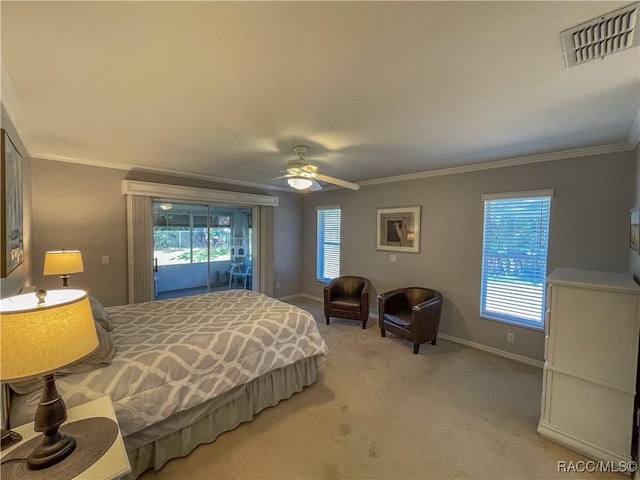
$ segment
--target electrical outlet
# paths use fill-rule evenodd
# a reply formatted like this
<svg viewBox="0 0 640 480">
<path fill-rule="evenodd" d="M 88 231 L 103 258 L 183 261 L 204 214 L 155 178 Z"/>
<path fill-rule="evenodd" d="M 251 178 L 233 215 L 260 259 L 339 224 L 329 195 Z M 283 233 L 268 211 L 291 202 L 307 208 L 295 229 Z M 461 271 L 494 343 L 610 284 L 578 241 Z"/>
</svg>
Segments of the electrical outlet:
<svg viewBox="0 0 640 480">
<path fill-rule="evenodd" d="M 275 283 L 275 288 L 278 289 L 280 288 L 280 283 L 278 282 Z"/>
<path fill-rule="evenodd" d="M 515 338 L 514 333 L 510 332 L 507 332 L 507 342 L 509 343 L 513 343 L 515 342 Z"/>
<path fill-rule="evenodd" d="M 110 263 L 110 260 L 109 255 L 102 255 L 101 260 L 102 265 L 106 265 Z"/>
<path fill-rule="evenodd" d="M 389 257 L 389 261 L 391 262 L 395 262 L 396 260 L 396 255 L 392 254 L 390 254 Z"/>
</svg>

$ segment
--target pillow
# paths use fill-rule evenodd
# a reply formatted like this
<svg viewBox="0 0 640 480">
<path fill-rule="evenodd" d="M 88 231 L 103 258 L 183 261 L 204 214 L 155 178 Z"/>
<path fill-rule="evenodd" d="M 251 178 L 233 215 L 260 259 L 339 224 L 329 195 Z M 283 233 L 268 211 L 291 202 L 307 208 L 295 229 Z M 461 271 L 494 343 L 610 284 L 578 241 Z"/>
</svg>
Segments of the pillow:
<svg viewBox="0 0 640 480">
<path fill-rule="evenodd" d="M 108 365 L 112 363 L 113 358 L 115 351 L 115 346 L 111 335 L 102 326 L 98 321 L 94 321 L 95 325 L 99 344 L 97 349 L 92 353 L 80 361 L 59 370 L 60 373 L 85 373 Z"/>
<path fill-rule="evenodd" d="M 72 373 L 85 373 L 105 366 L 111 364 L 115 351 L 115 346 L 111 335 L 102 326 L 98 321 L 94 321 L 99 344 L 96 350 L 88 356 L 78 362 L 56 371 L 56 375 Z M 42 388 L 43 384 L 42 376 L 31 379 L 9 384 L 10 388 L 17 394 L 27 394 Z"/>
<path fill-rule="evenodd" d="M 35 391 L 43 387 L 43 379 L 44 378 L 40 377 L 35 378 L 14 383 L 10 383 L 9 386 L 15 393 L 20 394 L 27 394 Z"/>
<path fill-rule="evenodd" d="M 93 316 L 96 321 L 108 332 L 113 330 L 113 327 L 109 319 L 104 307 L 101 302 L 93 297 L 89 296 L 89 299 Z"/>
</svg>

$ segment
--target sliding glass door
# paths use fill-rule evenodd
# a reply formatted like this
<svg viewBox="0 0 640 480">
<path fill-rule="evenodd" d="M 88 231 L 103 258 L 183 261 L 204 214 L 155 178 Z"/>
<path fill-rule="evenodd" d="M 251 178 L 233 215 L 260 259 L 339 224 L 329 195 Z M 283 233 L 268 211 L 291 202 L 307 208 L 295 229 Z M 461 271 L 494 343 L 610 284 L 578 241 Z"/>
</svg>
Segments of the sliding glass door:
<svg viewBox="0 0 640 480">
<path fill-rule="evenodd" d="M 152 205 L 153 221 L 154 299 L 170 298 L 232 288 L 252 288 L 252 209 L 246 208 L 178 203 L 165 200 L 154 200 Z"/>
</svg>

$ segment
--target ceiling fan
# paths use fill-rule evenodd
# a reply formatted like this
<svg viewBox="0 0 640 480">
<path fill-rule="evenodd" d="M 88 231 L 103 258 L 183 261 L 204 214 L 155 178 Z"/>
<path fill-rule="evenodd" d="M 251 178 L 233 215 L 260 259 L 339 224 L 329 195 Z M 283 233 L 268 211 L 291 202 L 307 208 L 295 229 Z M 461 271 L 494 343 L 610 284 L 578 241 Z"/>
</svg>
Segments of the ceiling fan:
<svg viewBox="0 0 640 480">
<path fill-rule="evenodd" d="M 319 173 L 317 167 L 308 163 L 304 157 L 309 153 L 309 147 L 301 145 L 293 147 L 293 151 L 297 154 L 299 158 L 289 161 L 284 171 L 285 175 L 276 178 L 286 178 L 289 185 L 294 188 L 300 190 L 308 189 L 311 191 L 317 191 L 323 188 L 317 181 L 321 181 L 353 190 L 357 190 L 361 187 L 357 184 Z"/>
</svg>

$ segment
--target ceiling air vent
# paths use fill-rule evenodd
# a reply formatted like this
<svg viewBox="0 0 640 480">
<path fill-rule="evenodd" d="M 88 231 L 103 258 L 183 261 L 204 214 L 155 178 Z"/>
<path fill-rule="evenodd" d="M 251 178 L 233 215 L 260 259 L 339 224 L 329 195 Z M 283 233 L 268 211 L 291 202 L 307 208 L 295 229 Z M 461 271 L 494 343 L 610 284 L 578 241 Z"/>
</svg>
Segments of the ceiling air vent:
<svg viewBox="0 0 640 480">
<path fill-rule="evenodd" d="M 601 58 L 632 47 L 640 45 L 640 37 L 638 30 L 638 15 L 640 7 L 640 3 L 635 3 L 628 6 L 592 20 L 562 32 L 561 36 L 567 67 L 579 65 L 595 59 Z"/>
</svg>

